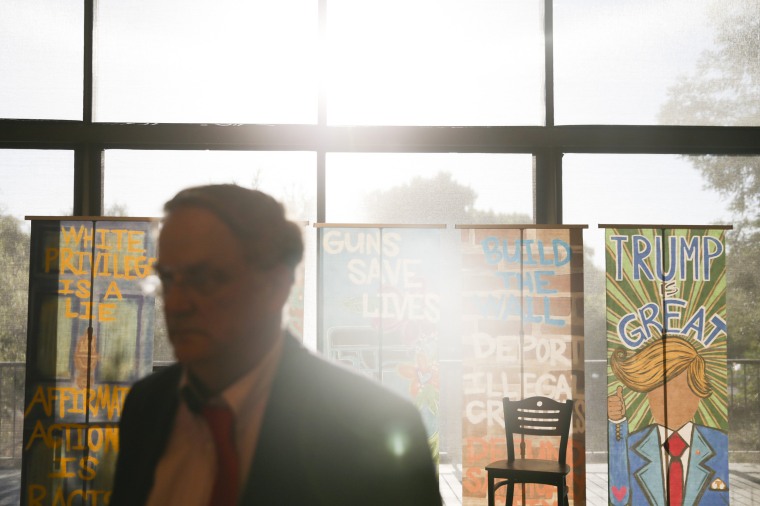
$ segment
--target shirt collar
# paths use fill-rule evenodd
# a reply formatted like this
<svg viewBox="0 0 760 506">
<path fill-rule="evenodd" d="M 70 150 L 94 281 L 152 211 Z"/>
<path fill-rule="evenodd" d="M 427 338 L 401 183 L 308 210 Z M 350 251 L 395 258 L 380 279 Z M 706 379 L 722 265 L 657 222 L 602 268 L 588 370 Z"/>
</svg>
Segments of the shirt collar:
<svg viewBox="0 0 760 506">
<path fill-rule="evenodd" d="M 199 413 L 204 404 L 227 404 L 237 416 L 246 405 L 248 399 L 253 399 L 266 393 L 271 383 L 282 353 L 283 341 L 288 336 L 281 336 L 257 365 L 217 395 L 211 396 L 189 375 L 187 369 L 183 369 L 179 384 L 181 396 L 191 412 Z"/>
<path fill-rule="evenodd" d="M 667 439 L 673 432 L 678 432 L 687 445 L 690 445 L 691 441 L 691 437 L 693 428 L 693 422 L 688 422 L 676 431 L 674 431 L 662 425 L 657 425 L 660 437 L 663 444 Z"/>
</svg>

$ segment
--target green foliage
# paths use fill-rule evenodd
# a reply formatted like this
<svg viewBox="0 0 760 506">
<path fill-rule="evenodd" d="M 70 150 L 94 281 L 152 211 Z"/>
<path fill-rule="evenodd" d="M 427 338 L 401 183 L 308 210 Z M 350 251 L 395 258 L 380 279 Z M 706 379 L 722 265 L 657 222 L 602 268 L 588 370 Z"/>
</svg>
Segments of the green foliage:
<svg viewBox="0 0 760 506">
<path fill-rule="evenodd" d="M 760 358 L 760 312 L 757 307 L 760 296 L 760 237 L 760 232 L 748 232 L 740 225 L 735 232 L 729 233 L 727 287 L 727 304 L 729 337 L 728 346 L 729 356 L 733 358 Z"/>
<path fill-rule="evenodd" d="M 711 11 L 711 18 L 715 28 L 714 47 L 702 53 L 692 74 L 682 77 L 670 88 L 668 100 L 661 109 L 660 118 L 663 123 L 709 125 L 760 125 L 760 4 L 755 0 L 740 0 L 735 2 L 716 1 Z M 760 290 L 760 156 L 692 156 L 687 157 L 704 178 L 706 185 L 729 199 L 734 216 L 735 230 L 727 234 L 728 251 L 727 304 L 729 331 L 729 356 L 735 358 L 757 358 L 760 354 L 760 313 L 757 309 Z"/>
<path fill-rule="evenodd" d="M 724 196 L 730 198 L 730 206 L 736 217 L 742 223 L 756 227 L 760 226 L 758 220 L 760 216 L 760 157 L 732 156 L 708 156 L 688 157 L 694 166 L 701 172 L 707 184 Z"/>
<path fill-rule="evenodd" d="M 515 213 L 496 213 L 490 210 L 481 210 L 473 208 L 478 194 L 473 189 L 456 182 L 448 172 L 439 172 L 430 178 L 416 177 L 409 182 L 386 190 L 376 190 L 369 195 L 365 204 L 369 219 L 378 223 L 450 224 L 507 224 L 532 223 L 531 217 L 523 214 Z"/>
<path fill-rule="evenodd" d="M 731 126 L 760 125 L 760 5 L 756 0 L 739 0 L 730 2 L 715 1 L 711 15 L 716 31 L 714 47 L 702 53 L 692 74 L 681 78 L 669 91 L 669 98 L 659 114 L 663 123 Z M 688 157 L 696 169 L 700 171 L 707 185 L 729 199 L 734 216 L 734 231 L 727 233 L 727 285 L 728 357 L 733 358 L 760 358 L 760 314 L 757 303 L 760 298 L 760 156 L 708 156 Z M 734 400 L 731 404 L 730 424 L 732 460 L 757 460 L 750 452 L 760 449 L 758 438 L 758 395 L 756 383 L 742 381 L 737 377 L 737 382 L 731 386 Z M 754 367 L 740 372 L 744 374 L 758 370 Z M 747 404 L 739 405 L 737 399 L 747 399 Z"/>
<path fill-rule="evenodd" d="M 691 75 L 681 76 L 675 85 L 670 88 L 668 101 L 660 111 L 660 119 L 667 123 L 691 125 L 748 125 L 753 126 L 760 123 L 760 102 L 757 97 L 760 89 L 760 37 L 760 4 L 755 0 L 738 0 L 729 2 L 715 0 L 709 12 L 709 17 L 715 28 L 714 48 L 705 51 L 701 54 Z"/>
<path fill-rule="evenodd" d="M 0 272 L 0 361 L 23 361 L 25 356 L 26 340 L 28 289 L 29 235 L 23 230 L 21 221 L 14 217 L 9 215 L 0 214 Z"/>
</svg>

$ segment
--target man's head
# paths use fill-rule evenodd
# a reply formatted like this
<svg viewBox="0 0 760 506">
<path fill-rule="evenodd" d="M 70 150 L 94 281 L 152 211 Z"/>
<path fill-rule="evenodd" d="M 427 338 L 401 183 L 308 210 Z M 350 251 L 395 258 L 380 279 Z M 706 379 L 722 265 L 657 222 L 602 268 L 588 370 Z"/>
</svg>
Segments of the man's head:
<svg viewBox="0 0 760 506">
<path fill-rule="evenodd" d="M 222 386 L 258 362 L 272 346 L 280 332 L 281 312 L 294 278 L 294 270 L 303 256 L 303 244 L 299 227 L 285 218 L 284 208 L 267 194 L 233 185 L 210 185 L 183 190 L 165 205 L 166 216 L 159 239 L 159 257 L 155 268 L 163 284 L 166 321 L 171 342 L 178 360 L 211 388 Z"/>
<path fill-rule="evenodd" d="M 189 188 L 181 191 L 164 205 L 164 209 L 168 216 L 177 209 L 189 207 L 203 208 L 210 212 L 223 222 L 240 242 L 247 260 L 253 265 L 263 268 L 281 264 L 294 268 L 301 262 L 304 248 L 300 229 L 296 224 L 287 220 L 283 206 L 272 197 L 260 191 L 248 189 L 232 184 L 220 184 Z"/>
<path fill-rule="evenodd" d="M 657 423 L 676 429 L 692 419 L 698 408 L 700 400 L 709 396 L 712 392 L 710 384 L 707 378 L 705 360 L 687 339 L 670 336 L 663 339 L 656 340 L 632 356 L 628 356 L 626 350 L 618 350 L 611 356 L 611 367 L 613 372 L 625 386 L 635 391 L 647 394 L 652 414 Z"/>
</svg>

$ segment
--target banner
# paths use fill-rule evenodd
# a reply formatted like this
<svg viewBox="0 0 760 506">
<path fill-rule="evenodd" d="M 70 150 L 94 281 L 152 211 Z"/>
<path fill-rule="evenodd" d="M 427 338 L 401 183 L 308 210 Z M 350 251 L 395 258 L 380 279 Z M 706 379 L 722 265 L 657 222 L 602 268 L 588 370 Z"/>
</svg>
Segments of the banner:
<svg viewBox="0 0 760 506">
<path fill-rule="evenodd" d="M 322 265 L 320 291 L 321 310 L 320 347 L 327 356 L 381 382 L 389 388 L 412 400 L 419 408 L 427 430 L 432 452 L 437 462 L 439 442 L 438 414 L 439 410 L 438 344 L 442 317 L 441 296 L 441 230 L 433 228 L 385 228 L 376 226 L 356 227 L 324 226 L 319 229 Z"/>
<path fill-rule="evenodd" d="M 25 402 L 22 466 L 22 504 L 40 506 L 59 504 L 107 504 L 118 447 L 118 424 L 124 399 L 131 382 L 151 372 L 155 299 L 142 291 L 142 282 L 151 273 L 155 255 L 155 222 L 117 219 L 46 219 L 32 220 Z"/>
<path fill-rule="evenodd" d="M 647 228 L 606 226 L 608 386 L 609 503 L 614 505 L 729 504 L 726 367 L 727 333 L 725 292 L 726 280 L 725 230 L 720 227 L 702 228 Z"/>
<path fill-rule="evenodd" d="M 464 409 L 463 416 L 463 505 L 482 505 L 487 493 L 487 476 L 484 467 L 491 462 L 507 458 L 502 399 L 508 397 L 513 400 L 539 395 L 562 401 L 572 398 L 575 402 L 572 431 L 568 447 L 568 462 L 575 470 L 568 478 L 569 498 L 575 504 L 585 504 L 585 401 L 583 395 L 583 257 L 582 232 L 581 228 L 527 228 L 523 227 L 495 228 L 461 226 L 461 263 Z M 521 486 L 515 492 L 516 504 L 543 505 L 557 502 L 555 487 L 526 484 L 526 502 L 522 502 Z M 559 441 L 526 437 L 526 457 L 557 460 Z M 503 501 L 506 486 L 497 491 L 497 501 Z"/>
</svg>

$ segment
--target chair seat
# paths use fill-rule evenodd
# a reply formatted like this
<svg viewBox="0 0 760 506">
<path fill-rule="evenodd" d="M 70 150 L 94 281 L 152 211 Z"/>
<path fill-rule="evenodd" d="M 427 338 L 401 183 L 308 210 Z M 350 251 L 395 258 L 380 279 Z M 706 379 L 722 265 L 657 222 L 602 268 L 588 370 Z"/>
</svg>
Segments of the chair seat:
<svg viewBox="0 0 760 506">
<path fill-rule="evenodd" d="M 495 477 L 501 477 L 501 475 L 507 473 L 519 480 L 518 475 L 523 474 L 533 476 L 544 474 L 556 476 L 558 474 L 567 475 L 571 470 L 571 466 L 556 461 L 536 459 L 516 459 L 512 461 L 506 460 L 501 460 L 490 463 L 486 466 L 486 470 Z"/>
</svg>

